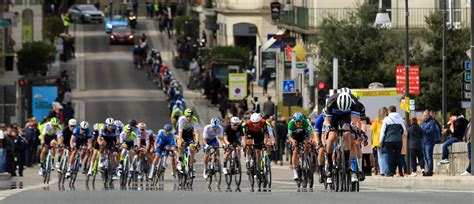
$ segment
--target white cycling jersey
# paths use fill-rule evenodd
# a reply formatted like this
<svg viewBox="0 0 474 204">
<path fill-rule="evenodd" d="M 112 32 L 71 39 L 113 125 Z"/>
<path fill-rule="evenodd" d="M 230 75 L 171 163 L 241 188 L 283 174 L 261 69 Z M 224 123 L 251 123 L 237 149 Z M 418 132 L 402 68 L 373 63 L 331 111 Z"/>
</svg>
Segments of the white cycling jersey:
<svg viewBox="0 0 474 204">
<path fill-rule="evenodd" d="M 203 134 L 203 138 L 207 140 L 213 140 L 217 138 L 219 139 L 223 137 L 224 131 L 223 127 L 220 124 L 217 128 L 211 127 L 213 126 L 209 124 L 204 127 Z"/>
<path fill-rule="evenodd" d="M 42 135 L 45 136 L 51 136 L 56 135 L 56 137 L 61 137 L 62 135 L 62 129 L 60 125 L 55 128 L 57 129 L 54 129 L 52 124 L 49 122 L 47 122 L 44 126 L 42 131 Z"/>
</svg>

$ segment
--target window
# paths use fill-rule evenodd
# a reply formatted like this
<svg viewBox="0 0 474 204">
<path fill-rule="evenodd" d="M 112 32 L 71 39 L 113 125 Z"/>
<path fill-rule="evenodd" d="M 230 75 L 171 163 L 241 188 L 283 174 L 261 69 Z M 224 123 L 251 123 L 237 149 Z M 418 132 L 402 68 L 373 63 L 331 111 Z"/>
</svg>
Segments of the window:
<svg viewBox="0 0 474 204">
<path fill-rule="evenodd" d="M 447 17 L 446 21 L 448 26 L 452 26 L 455 28 L 460 28 L 461 24 L 461 0 L 437 0 L 437 4 L 436 4 L 438 9 L 442 10 L 444 1 L 446 1 Z"/>
</svg>

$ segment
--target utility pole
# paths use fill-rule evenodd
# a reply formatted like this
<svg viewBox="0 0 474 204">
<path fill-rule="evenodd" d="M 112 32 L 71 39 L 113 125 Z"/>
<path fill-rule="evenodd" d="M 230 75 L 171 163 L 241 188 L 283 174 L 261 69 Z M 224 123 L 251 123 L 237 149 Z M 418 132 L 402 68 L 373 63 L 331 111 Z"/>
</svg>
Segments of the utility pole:
<svg viewBox="0 0 474 204">
<path fill-rule="evenodd" d="M 446 3 L 447 0 L 443 0 L 443 22 L 442 43 L 442 125 L 445 129 L 447 124 L 446 120 L 447 112 L 447 97 L 446 76 L 446 58 L 447 60 L 446 51 L 446 32 L 447 28 L 446 21 L 446 16 L 447 12 Z"/>
<path fill-rule="evenodd" d="M 406 101 L 408 96 L 409 98 L 409 69 L 410 65 L 409 56 L 409 38 L 408 34 L 409 34 L 408 30 L 409 26 L 409 17 L 408 0 L 405 0 L 405 99 Z M 408 170 L 408 172 L 411 172 L 411 168 L 410 153 L 411 152 L 407 151 L 406 158 Z M 410 119 L 410 113 L 405 111 L 405 115 L 406 125 L 408 126 Z M 407 136 L 407 149 L 409 149 L 410 143 L 409 144 L 410 139 L 408 135 Z"/>
<path fill-rule="evenodd" d="M 470 51 L 471 57 L 471 65 L 474 58 L 474 16 L 472 11 L 474 7 L 474 0 L 470 0 L 470 9 L 471 13 L 470 18 L 471 39 Z M 472 151 L 473 148 L 474 150 L 474 124 L 473 126 L 472 121 L 473 115 L 472 117 L 472 112 L 474 109 L 474 104 L 473 97 L 471 97 L 471 124 L 470 128 L 471 132 L 471 157 L 470 158 L 471 175 L 474 176 L 474 173 L 472 168 L 473 164 L 474 156 L 474 151 Z"/>
</svg>

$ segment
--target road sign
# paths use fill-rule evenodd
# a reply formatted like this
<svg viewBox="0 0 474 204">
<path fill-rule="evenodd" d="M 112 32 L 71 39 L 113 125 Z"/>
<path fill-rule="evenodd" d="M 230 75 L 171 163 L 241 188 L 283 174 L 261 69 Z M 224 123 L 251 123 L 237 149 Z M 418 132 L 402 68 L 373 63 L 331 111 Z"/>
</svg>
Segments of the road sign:
<svg viewBox="0 0 474 204">
<path fill-rule="evenodd" d="M 465 72 L 464 75 L 464 81 L 466 82 L 470 82 L 472 78 L 471 76 L 471 72 Z"/>
<path fill-rule="evenodd" d="M 464 98 L 466 99 L 470 99 L 471 97 L 471 92 L 464 92 Z"/>
<path fill-rule="evenodd" d="M 470 93 L 471 89 L 471 83 L 469 82 L 465 82 L 464 85 L 464 89 L 465 91 L 469 91 Z"/>
<path fill-rule="evenodd" d="M 409 86 L 409 94 L 416 94 L 414 95 L 420 94 L 420 86 L 419 67 L 417 66 L 410 66 L 408 75 L 409 79 L 408 78 Z M 404 94 L 405 92 L 405 67 L 403 66 L 397 66 L 396 69 L 396 89 L 398 94 Z"/>
<path fill-rule="evenodd" d="M 247 74 L 242 74 L 230 73 L 228 76 L 228 80 L 229 88 L 228 90 L 229 100 L 240 100 L 244 99 L 247 94 Z"/>
<path fill-rule="evenodd" d="M 295 93 L 296 91 L 295 92 L 296 86 L 296 80 L 283 80 L 283 93 Z"/>
<path fill-rule="evenodd" d="M 296 68 L 299 69 L 306 69 L 307 67 L 307 63 L 305 62 L 296 62 Z"/>
<path fill-rule="evenodd" d="M 0 28 L 7 27 L 11 26 L 11 21 L 9 20 L 4 19 L 0 19 Z"/>
<path fill-rule="evenodd" d="M 467 71 L 471 71 L 471 61 L 464 61 L 464 69 Z"/>
</svg>

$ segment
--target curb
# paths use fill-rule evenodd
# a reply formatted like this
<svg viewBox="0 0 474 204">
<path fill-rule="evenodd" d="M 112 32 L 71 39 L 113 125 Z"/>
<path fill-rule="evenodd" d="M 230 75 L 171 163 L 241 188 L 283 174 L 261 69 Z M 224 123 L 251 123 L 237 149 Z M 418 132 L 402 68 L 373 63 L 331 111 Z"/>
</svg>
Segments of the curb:
<svg viewBox="0 0 474 204">
<path fill-rule="evenodd" d="M 12 180 L 12 176 L 8 173 L 0 173 L 0 190 L 6 190 L 11 188 Z"/>
</svg>

